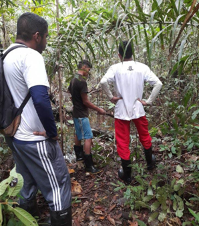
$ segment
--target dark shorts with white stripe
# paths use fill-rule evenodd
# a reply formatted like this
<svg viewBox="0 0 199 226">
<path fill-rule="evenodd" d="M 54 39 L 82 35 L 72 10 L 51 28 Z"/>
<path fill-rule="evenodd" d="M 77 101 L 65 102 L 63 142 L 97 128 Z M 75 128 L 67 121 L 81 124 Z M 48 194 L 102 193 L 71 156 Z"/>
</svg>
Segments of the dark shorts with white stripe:
<svg viewBox="0 0 199 226">
<path fill-rule="evenodd" d="M 10 148 L 12 149 L 17 171 L 19 173 L 23 176 L 24 182 L 23 187 L 21 191 L 21 196 L 25 199 L 20 199 L 20 203 L 26 202 L 33 199 L 36 195 L 38 190 L 39 189 L 49 205 L 50 210 L 55 211 L 59 211 L 67 208 L 71 206 L 71 189 L 70 176 L 61 150 L 58 142 L 50 139 L 46 139 L 48 140 L 37 142 L 29 143 L 27 142 L 21 143 L 13 141 L 12 143 L 14 148 Z"/>
</svg>

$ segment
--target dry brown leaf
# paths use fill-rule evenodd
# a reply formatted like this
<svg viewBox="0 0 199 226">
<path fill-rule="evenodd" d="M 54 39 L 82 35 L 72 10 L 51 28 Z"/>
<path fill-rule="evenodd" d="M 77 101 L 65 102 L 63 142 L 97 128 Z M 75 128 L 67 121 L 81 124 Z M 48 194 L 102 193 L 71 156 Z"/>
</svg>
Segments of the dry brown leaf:
<svg viewBox="0 0 199 226">
<path fill-rule="evenodd" d="M 81 193 L 82 192 L 82 188 L 80 184 L 76 181 L 73 181 L 71 182 L 72 186 L 71 187 L 71 191 L 77 193 Z"/>
<path fill-rule="evenodd" d="M 169 220 L 173 223 L 176 223 L 177 226 L 181 226 L 182 225 L 181 220 L 177 217 L 171 219 Z"/>
<path fill-rule="evenodd" d="M 111 202 L 115 202 L 117 200 L 118 196 L 119 195 L 114 195 L 114 197 L 113 197 Z"/>
<path fill-rule="evenodd" d="M 104 220 L 105 218 L 105 216 L 99 216 L 98 219 L 100 220 Z"/>
<path fill-rule="evenodd" d="M 101 209 L 99 210 L 105 211 L 105 208 L 101 206 L 96 206 L 93 208 L 97 209 Z"/>
<path fill-rule="evenodd" d="M 182 177 L 181 174 L 177 173 L 179 172 L 174 172 L 173 175 L 173 177 L 177 178 L 175 179 L 180 179 Z"/>
<path fill-rule="evenodd" d="M 110 217 L 112 216 L 108 215 L 107 218 L 109 222 L 113 225 L 115 225 L 115 220 L 112 218 Z"/>
<path fill-rule="evenodd" d="M 196 161 L 199 159 L 199 156 L 191 155 L 189 159 L 190 160 L 195 162 Z"/>
<path fill-rule="evenodd" d="M 94 197 L 95 196 L 96 199 L 98 197 L 98 193 L 95 193 Z"/>
<path fill-rule="evenodd" d="M 138 225 L 137 221 L 131 222 L 132 221 L 128 221 L 129 225 L 130 226 L 138 226 Z"/>
<path fill-rule="evenodd" d="M 94 208 L 93 212 L 96 214 L 100 215 L 104 215 L 105 214 L 101 211 L 103 210 L 97 209 Z"/>
<path fill-rule="evenodd" d="M 121 213 L 116 216 L 114 216 L 114 219 L 118 220 L 122 217 L 122 213 Z"/>
<path fill-rule="evenodd" d="M 106 196 L 101 198 L 100 198 L 95 201 L 96 202 L 101 202 L 103 200 L 109 198 Z"/>
<path fill-rule="evenodd" d="M 69 174 L 71 174 L 75 172 L 75 170 L 73 169 L 68 168 Z"/>
<path fill-rule="evenodd" d="M 110 206 L 108 210 L 108 212 L 111 212 L 116 206 L 116 204 L 115 204 L 111 206 Z"/>
</svg>

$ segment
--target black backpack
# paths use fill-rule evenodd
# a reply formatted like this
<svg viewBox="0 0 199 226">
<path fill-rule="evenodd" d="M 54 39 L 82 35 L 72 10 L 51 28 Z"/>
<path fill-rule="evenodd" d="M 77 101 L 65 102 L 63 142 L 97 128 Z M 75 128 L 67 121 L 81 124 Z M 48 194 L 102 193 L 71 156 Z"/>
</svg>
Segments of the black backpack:
<svg viewBox="0 0 199 226">
<path fill-rule="evenodd" d="M 6 136 L 13 137 L 16 132 L 21 120 L 21 114 L 23 110 L 24 107 L 28 101 L 30 97 L 30 93 L 29 92 L 19 108 L 16 108 L 14 102 L 13 98 L 11 94 L 4 76 L 3 64 L 3 60 L 4 60 L 8 53 L 17 48 L 22 47 L 28 47 L 24 45 L 18 45 L 10 48 L 3 54 L 1 52 L 0 61 L 0 133 L 1 133 Z"/>
</svg>

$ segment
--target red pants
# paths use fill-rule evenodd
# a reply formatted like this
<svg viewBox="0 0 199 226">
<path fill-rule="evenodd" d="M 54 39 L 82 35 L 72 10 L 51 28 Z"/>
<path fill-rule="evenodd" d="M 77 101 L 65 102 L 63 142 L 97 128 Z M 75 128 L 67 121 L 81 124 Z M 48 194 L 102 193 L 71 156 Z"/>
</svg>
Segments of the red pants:
<svg viewBox="0 0 199 226">
<path fill-rule="evenodd" d="M 151 141 L 152 139 L 148 131 L 148 122 L 146 118 L 146 116 L 144 116 L 137 119 L 133 119 L 130 121 L 125 120 L 115 119 L 115 130 L 117 149 L 118 154 L 122 159 L 127 160 L 131 159 L 130 158 L 130 152 L 129 148 L 130 138 L 130 125 L 131 121 L 133 121 L 137 129 L 139 135 L 139 139 L 141 143 L 145 149 L 149 149 L 150 148 L 152 144 Z"/>
</svg>

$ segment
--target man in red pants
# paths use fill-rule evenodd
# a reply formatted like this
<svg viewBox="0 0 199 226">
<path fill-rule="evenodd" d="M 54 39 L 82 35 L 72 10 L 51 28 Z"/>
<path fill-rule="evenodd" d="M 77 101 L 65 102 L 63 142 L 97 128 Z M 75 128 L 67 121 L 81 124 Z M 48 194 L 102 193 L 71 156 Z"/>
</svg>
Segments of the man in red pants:
<svg viewBox="0 0 199 226">
<path fill-rule="evenodd" d="M 131 164 L 129 147 L 130 139 L 130 126 L 132 120 L 135 125 L 138 132 L 140 141 L 143 146 L 148 170 L 152 170 L 155 166 L 155 158 L 152 154 L 152 147 L 151 138 L 148 131 L 148 122 L 145 115 L 144 106 L 151 105 L 154 100 L 158 94 L 162 86 L 162 84 L 158 77 L 153 73 L 147 65 L 138 62 L 132 61 L 132 50 L 131 43 L 127 41 L 122 41 L 119 47 L 119 57 L 122 62 L 115 64 L 110 67 L 100 82 L 103 89 L 109 98 L 111 102 L 115 103 L 115 110 L 114 114 L 115 122 L 115 129 L 117 148 L 118 155 L 121 157 L 123 173 L 118 176 L 127 184 L 131 184 L 131 167 L 128 166 Z M 154 87 L 150 96 L 146 101 L 142 100 L 144 86 L 144 82 L 147 82 Z M 116 96 L 113 95 L 109 88 L 109 83 L 113 83 L 115 88 Z"/>
</svg>

